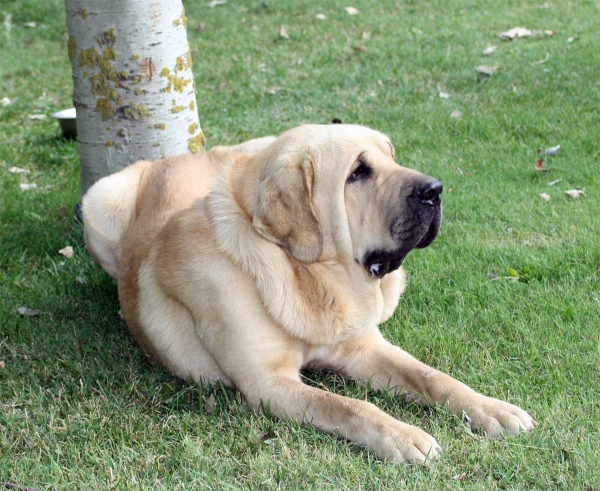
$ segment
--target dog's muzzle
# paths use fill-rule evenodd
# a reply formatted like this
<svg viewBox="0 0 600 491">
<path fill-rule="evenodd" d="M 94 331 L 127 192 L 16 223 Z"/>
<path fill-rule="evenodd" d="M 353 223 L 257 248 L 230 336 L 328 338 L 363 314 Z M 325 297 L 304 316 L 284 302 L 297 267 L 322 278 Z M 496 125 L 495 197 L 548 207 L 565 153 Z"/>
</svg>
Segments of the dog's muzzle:
<svg viewBox="0 0 600 491">
<path fill-rule="evenodd" d="M 413 203 L 414 219 L 423 223 L 411 226 L 410 230 L 415 231 L 409 235 L 403 230 L 395 226 L 391 227 L 392 236 L 398 236 L 400 245 L 396 250 L 373 250 L 366 253 L 363 260 L 363 265 L 369 274 L 374 277 L 381 278 L 387 274 L 398 269 L 403 263 L 409 252 L 415 248 L 424 248 L 430 245 L 436 237 L 440 229 L 442 216 L 441 205 L 441 195 L 443 187 L 439 181 L 433 180 L 427 182 L 415 190 L 408 200 Z"/>
</svg>

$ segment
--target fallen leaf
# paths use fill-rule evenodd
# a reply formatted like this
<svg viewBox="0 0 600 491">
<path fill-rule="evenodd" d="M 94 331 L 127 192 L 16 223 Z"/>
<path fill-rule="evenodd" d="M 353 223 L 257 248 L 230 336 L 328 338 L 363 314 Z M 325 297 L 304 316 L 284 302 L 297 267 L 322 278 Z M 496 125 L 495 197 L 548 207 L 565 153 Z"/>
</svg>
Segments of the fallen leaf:
<svg viewBox="0 0 600 491">
<path fill-rule="evenodd" d="M 25 173 L 29 173 L 29 171 L 28 170 L 12 166 L 14 167 L 11 167 L 7 170 L 11 173 L 18 174 Z"/>
<path fill-rule="evenodd" d="M 439 93 L 439 97 L 442 99 L 448 99 L 450 98 L 450 94 L 440 91 Z"/>
<path fill-rule="evenodd" d="M 315 18 L 319 20 L 325 20 L 326 18 L 325 14 L 319 13 L 315 15 Z"/>
<path fill-rule="evenodd" d="M 226 4 L 227 2 L 227 0 L 212 0 L 212 1 L 207 4 L 207 5 L 209 8 L 213 8 L 217 6 Z"/>
<path fill-rule="evenodd" d="M 210 397 L 204 400 L 204 410 L 206 415 L 211 415 L 214 411 L 214 409 L 216 405 L 214 394 L 211 394 Z"/>
<path fill-rule="evenodd" d="M 257 444 L 265 444 L 270 445 L 276 442 L 277 438 L 273 433 L 262 433 L 260 434 L 255 436 L 251 438 L 252 441 Z"/>
<path fill-rule="evenodd" d="M 267 93 L 271 95 L 275 95 L 280 89 L 279 87 L 272 87 L 267 90 Z"/>
<path fill-rule="evenodd" d="M 535 170 L 538 171 L 544 172 L 548 172 L 551 170 L 548 168 L 544 167 L 544 162 L 543 158 L 541 158 L 536 162 L 535 166 Z"/>
<path fill-rule="evenodd" d="M 353 46 L 353 50 L 357 52 L 363 53 L 368 51 L 367 47 L 364 45 Z"/>
<path fill-rule="evenodd" d="M 290 39 L 290 37 L 286 30 L 285 26 L 281 25 L 280 28 L 279 33 L 280 37 L 284 38 L 289 41 Z"/>
<path fill-rule="evenodd" d="M 6 12 L 2 12 L 3 16 L 4 16 L 3 23 L 8 35 L 10 36 L 10 34 L 12 27 L 12 14 L 10 14 Z"/>
<path fill-rule="evenodd" d="M 416 33 L 414 34 L 422 35 L 423 33 L 424 32 L 420 29 L 413 27 L 412 29 L 411 27 L 411 32 Z"/>
<path fill-rule="evenodd" d="M 38 316 L 41 312 L 38 310 L 34 310 L 24 307 L 18 307 L 16 310 L 20 315 L 30 317 Z"/>
<path fill-rule="evenodd" d="M 553 181 L 547 184 L 550 186 L 553 186 L 562 181 L 564 179 L 560 178 L 562 179 L 558 179 Z"/>
<path fill-rule="evenodd" d="M 76 281 L 81 284 L 86 284 L 88 283 L 88 279 L 86 277 L 82 276 L 78 276 L 77 278 L 76 276 Z"/>
<path fill-rule="evenodd" d="M 197 30 L 200 32 L 205 32 L 206 26 L 207 25 L 203 22 L 199 22 L 197 25 Z"/>
<path fill-rule="evenodd" d="M 481 65 L 475 68 L 478 73 L 482 75 L 490 77 L 493 76 L 497 68 L 493 66 Z"/>
<path fill-rule="evenodd" d="M 71 246 L 67 246 L 57 252 L 60 252 L 58 253 L 64 256 L 68 259 L 71 259 L 73 256 L 74 255 L 74 251 L 72 247 Z"/>
<path fill-rule="evenodd" d="M 536 62 L 531 63 L 532 66 L 546 63 L 550 58 L 550 57 L 549 53 L 546 53 L 546 57 L 544 59 L 536 61 Z"/>
<path fill-rule="evenodd" d="M 548 36 L 552 36 L 556 34 L 556 31 L 554 30 L 544 30 L 543 33 L 544 34 Z"/>
<path fill-rule="evenodd" d="M 567 40 L 568 43 L 572 43 L 576 38 L 574 35 L 573 37 L 569 37 Z"/>
<path fill-rule="evenodd" d="M 508 272 L 509 276 L 513 277 L 514 278 L 519 278 L 520 276 L 518 272 L 513 268 L 508 268 Z"/>
<path fill-rule="evenodd" d="M 520 27 L 516 27 L 509 30 L 499 34 L 499 37 L 504 40 L 512 40 L 518 38 L 527 37 L 532 35 L 532 31 L 528 29 Z"/>
<path fill-rule="evenodd" d="M 0 361 L 0 369 L 5 369 L 5 365 L 6 366 L 4 361 Z"/>
<path fill-rule="evenodd" d="M 497 46 L 493 45 L 492 46 L 488 46 L 483 52 L 484 55 L 488 55 L 488 56 L 492 54 L 497 48 Z"/>
<path fill-rule="evenodd" d="M 458 119 L 462 117 L 463 115 L 462 111 L 458 110 L 454 110 L 450 115 L 451 118 Z"/>
<path fill-rule="evenodd" d="M 47 116 L 44 114 L 32 114 L 34 115 L 30 115 L 27 117 L 31 120 L 41 120 L 46 119 Z"/>
<path fill-rule="evenodd" d="M 24 27 L 31 28 L 35 28 L 37 27 L 37 23 L 32 21 L 33 22 L 26 22 L 21 25 Z"/>
<path fill-rule="evenodd" d="M 19 186 L 22 191 L 26 191 L 32 189 L 37 188 L 37 184 L 35 183 L 21 183 Z"/>
<path fill-rule="evenodd" d="M 362 38 L 365 40 L 369 40 L 370 38 L 371 37 L 369 32 L 367 31 L 363 31 L 362 34 Z"/>
<path fill-rule="evenodd" d="M 350 15 L 355 15 L 359 13 L 359 12 L 356 8 L 352 7 L 345 7 L 344 9 L 347 14 Z"/>
<path fill-rule="evenodd" d="M 547 148 L 539 151 L 540 156 L 554 156 L 559 150 L 561 146 L 562 145 L 558 145 L 556 146 Z"/>
<path fill-rule="evenodd" d="M 584 191 L 580 190 L 569 190 L 564 192 L 572 198 L 575 199 L 579 199 L 581 195 L 585 195 Z"/>
<path fill-rule="evenodd" d="M 550 196 L 548 194 L 544 193 L 541 193 L 537 195 L 545 201 L 549 201 L 550 200 Z"/>
<path fill-rule="evenodd" d="M 488 272 L 486 276 L 489 281 L 493 281 L 498 279 L 498 277 L 496 273 L 492 272 Z"/>
<path fill-rule="evenodd" d="M 2 105 L 3 106 L 7 106 L 11 104 L 11 100 L 7 97 L 3 97 L 0 101 L 0 102 Z"/>
</svg>

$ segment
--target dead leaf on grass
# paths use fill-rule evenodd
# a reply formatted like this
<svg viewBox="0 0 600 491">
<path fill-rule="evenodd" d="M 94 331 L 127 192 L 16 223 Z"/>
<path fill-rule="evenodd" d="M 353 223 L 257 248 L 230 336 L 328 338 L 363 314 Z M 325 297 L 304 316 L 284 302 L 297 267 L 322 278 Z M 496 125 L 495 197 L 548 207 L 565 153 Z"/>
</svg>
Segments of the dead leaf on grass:
<svg viewBox="0 0 600 491">
<path fill-rule="evenodd" d="M 475 68 L 475 69 L 478 73 L 484 76 L 490 77 L 494 75 L 496 71 L 497 67 L 495 66 L 480 65 Z"/>
<path fill-rule="evenodd" d="M 30 22 L 26 22 L 22 24 L 23 27 L 30 28 L 35 28 L 37 27 L 37 23 L 32 21 Z"/>
<path fill-rule="evenodd" d="M 82 276 L 77 276 L 75 281 L 81 284 L 86 284 L 88 283 L 88 279 L 86 277 Z"/>
<path fill-rule="evenodd" d="M 357 52 L 363 53 L 368 51 L 367 47 L 364 45 L 353 46 L 353 50 Z"/>
<path fill-rule="evenodd" d="M 350 6 L 344 8 L 345 12 L 349 15 L 356 15 L 360 12 L 355 8 Z"/>
<path fill-rule="evenodd" d="M 546 201 L 546 202 L 550 200 L 550 196 L 548 194 L 544 193 L 539 193 L 538 195 L 542 200 Z"/>
<path fill-rule="evenodd" d="M 325 20 L 326 18 L 325 14 L 319 13 L 315 15 L 315 18 L 319 20 Z"/>
<path fill-rule="evenodd" d="M 277 436 L 270 432 L 268 433 L 263 433 L 256 435 L 251 438 L 251 441 L 256 444 L 262 444 L 271 445 L 276 442 L 277 438 Z"/>
<path fill-rule="evenodd" d="M 546 55 L 544 59 L 536 61 L 536 62 L 531 63 L 532 66 L 547 63 L 545 62 L 549 61 L 550 57 L 549 53 L 546 53 Z"/>
<path fill-rule="evenodd" d="M 559 179 L 552 181 L 549 183 L 548 184 L 549 186 L 553 186 L 557 184 L 563 180 L 562 178 L 560 179 Z"/>
<path fill-rule="evenodd" d="M 569 195 L 571 198 L 575 199 L 579 199 L 581 195 L 585 195 L 584 191 L 574 189 L 576 190 L 569 190 L 565 191 L 565 194 Z"/>
<path fill-rule="evenodd" d="M 0 361 L 0 369 L 5 369 L 6 366 L 4 361 Z"/>
<path fill-rule="evenodd" d="M 442 99 L 448 99 L 450 98 L 450 94 L 442 91 L 439 92 L 439 97 Z"/>
<path fill-rule="evenodd" d="M 214 394 L 211 394 L 208 398 L 204 400 L 204 410 L 206 415 L 211 415 L 214 411 L 214 409 L 216 405 Z"/>
<path fill-rule="evenodd" d="M 462 111 L 458 110 L 454 110 L 450 115 L 451 118 L 456 119 L 460 119 L 463 115 Z"/>
<path fill-rule="evenodd" d="M 576 37 L 575 36 L 571 36 L 573 37 L 570 37 L 567 39 L 567 43 L 571 43 L 576 40 Z"/>
<path fill-rule="evenodd" d="M 28 116 L 28 118 L 31 120 L 42 120 L 47 118 L 48 117 L 44 114 L 33 114 Z"/>
<path fill-rule="evenodd" d="M 203 22 L 199 22 L 197 25 L 197 30 L 202 33 L 205 32 L 206 26 L 207 25 Z"/>
<path fill-rule="evenodd" d="M 26 191 L 28 190 L 37 188 L 37 184 L 35 183 L 21 183 L 19 186 L 22 191 Z"/>
<path fill-rule="evenodd" d="M 489 46 L 483 51 L 483 54 L 488 56 L 492 54 L 497 48 L 497 46 L 493 45 Z"/>
<path fill-rule="evenodd" d="M 363 31 L 362 34 L 362 38 L 365 40 L 369 40 L 371 36 L 369 32 L 367 31 Z"/>
<path fill-rule="evenodd" d="M 0 101 L 0 103 L 3 105 L 1 106 L 6 106 L 10 105 L 12 101 L 7 97 L 3 97 Z"/>
<path fill-rule="evenodd" d="M 35 310 L 24 307 L 19 307 L 15 310 L 22 316 L 31 317 L 37 316 L 41 313 L 40 312 L 39 310 Z"/>
<path fill-rule="evenodd" d="M 60 252 L 58 253 L 64 256 L 68 259 L 70 259 L 73 257 L 74 253 L 72 246 L 67 246 L 57 252 Z"/>
<path fill-rule="evenodd" d="M 22 174 L 29 173 L 29 171 L 25 169 L 13 166 L 8 169 L 9 172 L 15 174 Z"/>
<path fill-rule="evenodd" d="M 561 147 L 561 144 L 556 146 L 547 148 L 539 151 L 540 156 L 555 156 Z"/>
<path fill-rule="evenodd" d="M 227 3 L 227 0 L 212 0 L 212 1 L 207 4 L 207 5 L 209 8 L 213 8 L 217 6 L 223 5 Z"/>
<path fill-rule="evenodd" d="M 284 25 L 281 25 L 280 28 L 279 32 L 279 36 L 289 41 L 290 41 L 290 37 Z"/>
<path fill-rule="evenodd" d="M 536 162 L 535 166 L 535 170 L 538 171 L 545 172 L 549 172 L 550 170 L 550 169 L 545 167 L 543 158 L 541 158 Z"/>
<path fill-rule="evenodd" d="M 271 95 L 275 95 L 280 89 L 279 87 L 270 87 L 267 91 L 267 93 Z"/>
<path fill-rule="evenodd" d="M 499 34 L 499 37 L 504 40 L 513 40 L 517 38 L 528 37 L 532 35 L 532 31 L 528 29 L 521 27 L 515 27 Z"/>
</svg>

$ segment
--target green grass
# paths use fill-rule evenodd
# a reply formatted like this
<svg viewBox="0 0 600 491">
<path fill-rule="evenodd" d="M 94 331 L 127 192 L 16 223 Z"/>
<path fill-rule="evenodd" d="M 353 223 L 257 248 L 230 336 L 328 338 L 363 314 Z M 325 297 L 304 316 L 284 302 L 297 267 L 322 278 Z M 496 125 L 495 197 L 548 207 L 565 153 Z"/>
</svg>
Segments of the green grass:
<svg viewBox="0 0 600 491">
<path fill-rule="evenodd" d="M 72 88 L 63 3 L 59 0 L 3 0 L 0 10 L 12 15 L 12 32 L 0 25 L 0 95 L 15 101 L 0 110 L 0 360 L 6 364 L 0 371 L 0 480 L 41 489 L 539 489 L 600 490 L 600 198 L 599 185 L 600 115 L 598 4 L 591 1 L 536 1 L 353 1 L 360 15 L 347 16 L 344 2 L 291 1 L 233 2 L 211 9 L 203 2 L 186 2 L 200 116 L 209 145 L 234 143 L 252 137 L 278 133 L 305 122 L 327 123 L 336 118 L 381 129 L 395 142 L 399 162 L 439 178 L 445 184 L 443 233 L 429 249 L 412 253 L 406 266 L 412 280 L 395 317 L 382 327 L 386 337 L 420 358 L 487 394 L 503 398 L 528 410 L 541 423 L 531 435 L 494 441 L 470 433 L 459 419 L 442 410 L 426 410 L 387 395 L 377 395 L 331 374 L 306 373 L 307 382 L 335 392 L 369 400 L 396 417 L 428 430 L 445 449 L 441 460 L 428 470 L 378 462 L 370 452 L 315 430 L 249 411 L 237 393 L 221 388 L 203 388 L 178 380 L 143 357 L 119 317 L 116 287 L 85 252 L 72 210 L 78 199 L 78 159 L 76 143 L 61 141 L 55 121 L 27 119 L 38 111 L 46 115 L 71 105 Z M 556 34 L 501 43 L 496 34 L 516 26 L 557 30 Z M 534 171 L 537 149 L 562 144 L 559 154 L 548 162 L 549 174 Z M 477 78 L 475 65 L 499 65 L 497 74 L 485 81 Z M 20 305 L 41 311 L 38 317 L 23 318 L 12 310 Z M 67 244 L 75 248 L 75 257 L 68 261 L 56 252 Z M 586 191 L 577 202 L 563 192 L 577 187 Z M 11 165 L 31 170 L 27 175 L 9 174 Z M 488 44 L 499 45 L 492 57 L 481 55 Z M 37 182 L 36 190 L 20 191 L 21 182 Z M 277 35 L 282 23 L 291 37 L 290 43 Z M 27 20 L 39 23 L 35 29 L 20 27 Z M 537 193 L 549 193 L 551 200 L 544 203 Z M 462 111 L 462 119 L 449 117 L 454 110 Z M 276 438 L 266 445 L 263 434 Z M 521 278 L 510 278 L 511 267 Z M 441 100 L 439 90 L 452 96 Z"/>
</svg>

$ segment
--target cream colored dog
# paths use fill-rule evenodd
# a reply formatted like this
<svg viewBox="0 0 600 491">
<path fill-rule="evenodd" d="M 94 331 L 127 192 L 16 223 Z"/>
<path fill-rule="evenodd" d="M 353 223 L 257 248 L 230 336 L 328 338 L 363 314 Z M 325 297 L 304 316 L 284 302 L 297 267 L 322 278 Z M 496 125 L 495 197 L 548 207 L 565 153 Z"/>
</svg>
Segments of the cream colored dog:
<svg viewBox="0 0 600 491">
<path fill-rule="evenodd" d="M 491 437 L 533 429 L 537 423 L 521 408 L 483 395 L 419 361 L 384 340 L 377 326 L 391 316 L 406 285 L 401 264 L 411 249 L 431 244 L 441 223 L 441 182 L 395 164 L 393 146 L 384 134 L 359 126 L 301 126 L 280 136 L 253 140 L 234 147 L 218 147 L 200 156 L 186 155 L 151 163 L 142 161 L 96 183 L 83 198 L 86 247 L 110 275 L 117 278 L 121 307 L 130 330 L 143 350 L 178 376 L 237 388 L 254 409 L 267 402 L 275 415 L 294 418 L 368 447 L 381 459 L 421 463 L 437 458 L 441 450 L 434 438 L 418 428 L 396 420 L 365 401 L 347 398 L 303 384 L 299 374 L 303 367 L 327 368 L 368 384 L 435 405 L 446 405 L 454 414 L 466 414 L 472 427 L 486 432 Z"/>
</svg>

